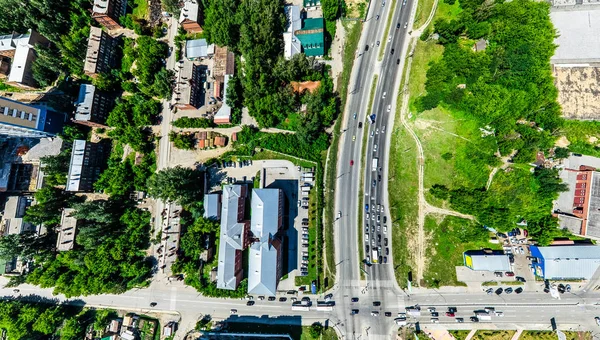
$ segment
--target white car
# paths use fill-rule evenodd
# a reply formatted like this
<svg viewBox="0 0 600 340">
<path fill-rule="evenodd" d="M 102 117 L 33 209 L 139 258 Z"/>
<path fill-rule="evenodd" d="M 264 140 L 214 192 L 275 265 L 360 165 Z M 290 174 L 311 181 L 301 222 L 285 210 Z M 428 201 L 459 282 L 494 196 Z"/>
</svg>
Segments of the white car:
<svg viewBox="0 0 600 340">
<path fill-rule="evenodd" d="M 391 42 L 392 39 L 391 34 L 388 38 L 388 43 Z"/>
<path fill-rule="evenodd" d="M 386 132 L 385 131 L 386 126 L 384 125 L 382 128 L 381 134 L 382 132 L 382 134 Z"/>
<path fill-rule="evenodd" d="M 382 99 L 385 99 L 386 95 L 386 92 L 384 92 L 382 96 Z"/>
<path fill-rule="evenodd" d="M 375 134 L 378 134 L 379 133 L 379 129 L 377 128 L 375 132 Z"/>
<path fill-rule="evenodd" d="M 342 217 L 342 215 L 341 211 L 338 211 L 337 219 L 338 217 L 338 219 Z"/>
<path fill-rule="evenodd" d="M 372 131 L 370 136 L 373 137 L 375 132 L 373 131 Z"/>
<path fill-rule="evenodd" d="M 600 326 L 600 317 L 595 317 L 595 320 L 598 326 Z"/>
<path fill-rule="evenodd" d="M 366 218 L 368 221 L 370 214 L 369 213 L 366 213 Z"/>
<path fill-rule="evenodd" d="M 431 318 L 431 322 L 434 323 L 439 323 L 439 319 L 437 318 Z"/>
<path fill-rule="evenodd" d="M 365 240 L 368 244 L 369 238 L 369 234 L 367 233 L 365 233 Z"/>
<path fill-rule="evenodd" d="M 371 314 L 371 316 L 378 316 L 379 314 L 379 312 L 377 311 L 372 311 Z"/>
<path fill-rule="evenodd" d="M 386 233 L 387 233 L 387 226 L 384 226 L 383 228 L 383 232 Z"/>
<path fill-rule="evenodd" d="M 388 105 L 387 112 L 390 112 L 391 110 L 391 105 Z"/>
<path fill-rule="evenodd" d="M 377 144 L 374 144 L 374 147 L 373 152 L 377 152 Z"/>
<path fill-rule="evenodd" d="M 432 313 L 436 311 L 436 308 L 434 307 L 430 307 L 426 310 L 430 313 Z"/>
</svg>

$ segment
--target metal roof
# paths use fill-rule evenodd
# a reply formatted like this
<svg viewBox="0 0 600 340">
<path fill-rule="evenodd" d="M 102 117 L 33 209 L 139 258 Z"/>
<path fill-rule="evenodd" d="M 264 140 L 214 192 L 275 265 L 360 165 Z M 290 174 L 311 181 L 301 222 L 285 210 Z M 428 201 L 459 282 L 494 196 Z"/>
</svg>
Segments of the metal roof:
<svg viewBox="0 0 600 340">
<path fill-rule="evenodd" d="M 69 208 L 65 208 L 62 212 L 60 226 L 57 237 L 57 242 L 56 246 L 58 251 L 67 251 L 73 249 L 74 246 L 76 229 L 78 220 L 70 215 L 75 211 L 75 209 Z"/>
<path fill-rule="evenodd" d="M 275 296 L 276 292 L 278 276 L 278 263 L 280 246 L 280 242 L 276 235 L 281 227 L 280 222 L 280 205 L 281 193 L 280 189 L 253 189 L 251 208 L 252 213 L 251 222 L 251 230 L 254 237 L 259 240 L 252 244 L 250 248 L 249 260 L 248 283 L 248 293 L 251 294 Z"/>
<path fill-rule="evenodd" d="M 465 252 L 464 257 L 465 265 L 471 269 L 477 271 L 511 271 L 510 263 L 508 255 L 502 254 L 495 254 L 475 253 Z"/>
<path fill-rule="evenodd" d="M 199 5 L 197 1 L 195 0 L 186 0 L 180 14 L 179 20 L 179 24 L 186 20 L 190 20 L 196 22 L 198 22 L 199 12 Z"/>
<path fill-rule="evenodd" d="M 570 6 L 567 8 L 558 8 L 554 7 L 550 14 L 551 20 L 557 32 L 554 42 L 557 46 L 553 56 L 551 58 L 551 63 L 565 65 L 586 65 L 600 62 L 600 7 L 592 6 L 577 6 L 577 9 Z"/>
<path fill-rule="evenodd" d="M 186 57 L 191 60 L 198 58 L 204 58 L 208 56 L 208 45 L 206 39 L 198 39 L 194 40 L 186 40 Z"/>
<path fill-rule="evenodd" d="M 324 33 L 324 22 L 323 18 L 308 18 L 303 20 L 303 28 L 294 32 L 298 39 L 300 39 L 304 54 L 308 56 L 323 56 L 325 52 Z"/>
<path fill-rule="evenodd" d="M 75 120 L 80 121 L 89 121 L 91 118 L 91 113 L 93 102 L 95 90 L 95 86 L 90 84 L 81 84 L 79 91 L 78 99 L 75 104 L 76 108 Z"/>
<path fill-rule="evenodd" d="M 223 187 L 220 238 L 218 258 L 218 264 L 217 287 L 221 289 L 226 289 L 235 290 L 238 284 L 236 274 L 236 259 L 238 252 L 243 249 L 244 241 L 244 231 L 245 223 L 239 223 L 244 219 L 244 214 L 246 194 L 245 185 L 228 185 Z"/>
<path fill-rule="evenodd" d="M 68 180 L 66 186 L 66 191 L 79 191 L 80 181 L 81 178 L 84 160 L 86 145 L 87 142 L 84 140 L 74 140 L 73 145 L 71 159 L 69 167 L 68 176 Z"/>
<path fill-rule="evenodd" d="M 293 6 L 285 6 L 284 8 L 287 18 L 287 30 L 283 33 L 284 45 L 284 54 L 285 58 L 289 59 L 296 54 L 301 53 L 301 45 L 299 40 L 294 34 L 294 32 L 302 28 L 302 21 L 300 15 L 300 6 Z"/>
<path fill-rule="evenodd" d="M 600 265 L 600 246 L 590 245 L 572 245 L 568 246 L 555 246 L 543 247 L 531 246 L 532 256 L 541 257 L 543 260 L 541 267 L 544 279 L 588 279 L 592 277 Z"/>
<path fill-rule="evenodd" d="M 224 77 L 224 83 L 222 93 L 222 105 L 213 117 L 213 121 L 216 123 L 229 123 L 231 118 L 231 107 L 227 104 L 226 99 L 226 94 L 227 90 L 228 82 L 231 76 L 226 74 Z"/>
<path fill-rule="evenodd" d="M 219 220 L 220 218 L 221 209 L 220 194 L 218 193 L 214 193 L 210 194 L 206 194 L 204 198 L 204 218 L 214 220 Z"/>
</svg>

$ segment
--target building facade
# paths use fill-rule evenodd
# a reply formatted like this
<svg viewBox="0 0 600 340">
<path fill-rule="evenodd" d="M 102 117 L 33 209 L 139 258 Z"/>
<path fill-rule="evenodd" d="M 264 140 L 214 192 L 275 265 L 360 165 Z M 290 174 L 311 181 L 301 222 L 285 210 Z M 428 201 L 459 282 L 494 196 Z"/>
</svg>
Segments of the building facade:
<svg viewBox="0 0 600 340">
<path fill-rule="evenodd" d="M 84 70 L 85 74 L 92 77 L 96 77 L 100 73 L 109 72 L 116 64 L 115 51 L 118 43 L 118 39 L 112 37 L 100 28 L 91 26 L 90 31 L 90 35 L 88 41 L 88 47 L 84 64 Z"/>
<path fill-rule="evenodd" d="M 127 0 L 94 0 L 92 11 L 92 17 L 101 25 L 105 27 L 110 30 L 122 28 L 119 22 L 119 17 L 126 15 L 126 10 Z"/>
<path fill-rule="evenodd" d="M 106 120 L 110 112 L 114 108 L 115 98 L 107 93 L 96 89 L 92 84 L 82 84 L 80 87 L 78 99 L 75 106 L 76 106 L 74 122 L 92 127 L 106 127 Z"/>
<path fill-rule="evenodd" d="M 0 135 L 4 135 L 13 137 L 34 138 L 50 137 L 55 135 L 62 130 L 65 120 L 65 115 L 50 111 L 44 106 L 27 104 L 2 97 L 0 97 Z"/>
<path fill-rule="evenodd" d="M 73 145 L 71 159 L 69 166 L 68 177 L 66 191 L 77 192 L 94 192 L 94 184 L 98 179 L 100 175 L 106 168 L 111 149 L 110 143 L 101 142 L 99 143 L 93 143 L 83 140 L 74 140 Z"/>
<path fill-rule="evenodd" d="M 581 244 L 577 245 L 567 245 L 540 247 L 534 245 L 530 246 L 531 256 L 535 258 L 532 264 L 536 276 L 543 279 L 556 280 L 586 280 L 592 278 L 600 265 L 600 246 L 588 244 Z"/>
</svg>

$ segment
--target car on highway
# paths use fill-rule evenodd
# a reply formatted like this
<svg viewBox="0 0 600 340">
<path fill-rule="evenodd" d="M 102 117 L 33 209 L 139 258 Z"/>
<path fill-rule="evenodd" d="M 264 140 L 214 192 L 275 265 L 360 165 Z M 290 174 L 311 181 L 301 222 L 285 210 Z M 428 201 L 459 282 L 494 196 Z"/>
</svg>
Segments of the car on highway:
<svg viewBox="0 0 600 340">
<path fill-rule="evenodd" d="M 366 252 L 368 253 L 370 249 L 369 245 L 368 244 L 364 247 L 366 248 Z"/>
<path fill-rule="evenodd" d="M 151 302 L 150 305 L 150 307 L 154 307 L 158 304 L 155 302 Z"/>
<path fill-rule="evenodd" d="M 357 113 L 355 112 L 353 116 L 354 119 L 357 119 Z M 368 48 L 368 45 L 367 46 Z"/>
<path fill-rule="evenodd" d="M 439 315 L 439 313 L 437 312 L 431 312 L 431 316 L 434 317 L 438 317 Z"/>
<path fill-rule="evenodd" d="M 372 131 L 370 136 L 373 137 L 374 135 L 374 130 Z"/>
<path fill-rule="evenodd" d="M 350 315 L 355 315 L 359 313 L 359 310 L 357 309 L 352 309 Z"/>
<path fill-rule="evenodd" d="M 353 166 L 354 165 L 354 161 L 352 160 L 350 160 L 350 166 Z"/>
<path fill-rule="evenodd" d="M 383 314 L 387 317 L 391 317 L 392 315 L 392 313 L 390 312 L 386 312 Z"/>
<path fill-rule="evenodd" d="M 383 92 L 382 99 L 385 99 L 386 97 L 386 92 Z"/>
<path fill-rule="evenodd" d="M 388 246 L 388 238 L 384 238 L 384 246 Z"/>
<path fill-rule="evenodd" d="M 463 323 L 464 321 L 464 319 L 462 318 L 457 318 L 454 320 L 458 323 Z"/>
<path fill-rule="evenodd" d="M 434 307 L 428 307 L 427 310 L 429 313 L 432 313 L 436 311 L 436 308 Z"/>
<path fill-rule="evenodd" d="M 379 312 L 377 311 L 372 311 L 371 314 L 371 316 L 379 316 Z"/>
<path fill-rule="evenodd" d="M 455 313 L 451 312 L 447 312 L 444 314 L 448 317 L 455 317 Z"/>
<path fill-rule="evenodd" d="M 404 26 L 404 29 L 406 29 L 408 25 L 407 21 Z"/>
<path fill-rule="evenodd" d="M 376 127 L 375 134 L 379 134 L 379 128 L 377 128 Z"/>
<path fill-rule="evenodd" d="M 382 132 L 382 134 L 386 132 L 385 131 L 386 126 L 384 125 L 382 128 L 381 134 Z"/>
<path fill-rule="evenodd" d="M 375 301 L 372 303 L 374 307 L 377 307 L 381 305 L 381 302 L 379 301 Z"/>
<path fill-rule="evenodd" d="M 247 301 L 246 305 L 249 306 L 253 306 L 255 303 L 255 301 L 251 300 L 249 301 Z"/>
<path fill-rule="evenodd" d="M 373 180 L 372 182 L 372 186 L 375 187 L 376 187 L 376 180 Z"/>
<path fill-rule="evenodd" d="M 382 216 L 378 215 L 377 216 L 377 221 L 379 224 L 380 221 L 380 217 Z"/>
<path fill-rule="evenodd" d="M 392 56 L 393 55 L 395 50 L 395 49 L 392 48 L 391 51 Z"/>
<path fill-rule="evenodd" d="M 387 112 L 390 112 L 391 110 L 391 105 L 388 105 Z"/>
<path fill-rule="evenodd" d="M 370 257 L 368 254 L 366 257 L 366 262 L 369 263 L 371 262 Z"/>
<path fill-rule="evenodd" d="M 230 314 L 237 314 L 237 309 L 231 309 L 230 312 Z"/>
<path fill-rule="evenodd" d="M 367 203 L 365 206 L 365 211 L 368 212 L 369 210 L 369 206 Z"/>
<path fill-rule="evenodd" d="M 434 323 L 439 323 L 439 319 L 437 318 L 431 318 L 431 322 Z"/>
<path fill-rule="evenodd" d="M 384 233 L 387 233 L 387 227 L 388 226 L 384 225 L 383 230 Z"/>
<path fill-rule="evenodd" d="M 376 44 L 378 47 L 380 45 L 380 41 L 377 41 Z"/>
<path fill-rule="evenodd" d="M 377 152 L 377 144 L 374 144 L 373 151 L 373 152 Z"/>
<path fill-rule="evenodd" d="M 365 233 L 365 240 L 368 244 L 369 238 L 369 233 L 367 233 L 369 232 Z"/>
<path fill-rule="evenodd" d="M 358 128 L 362 128 L 362 124 L 363 126 L 362 122 L 360 122 L 359 121 Z"/>
<path fill-rule="evenodd" d="M 342 215 L 341 211 L 338 211 L 337 219 L 338 217 L 338 219 L 342 217 Z"/>
<path fill-rule="evenodd" d="M 301 300 L 301 301 L 310 302 L 310 297 L 303 297 Z"/>
<path fill-rule="evenodd" d="M 385 250 L 385 255 L 389 255 L 389 248 L 386 247 Z"/>
<path fill-rule="evenodd" d="M 520 288 L 516 288 L 514 292 L 517 294 L 519 294 L 523 292 L 523 288 L 519 287 Z"/>
<path fill-rule="evenodd" d="M 473 316 L 471 318 L 470 316 L 470 321 L 475 322 L 479 322 L 479 319 L 477 317 Z"/>
<path fill-rule="evenodd" d="M 359 298 L 357 297 L 353 297 L 352 299 L 351 297 L 351 302 L 358 302 L 359 300 Z"/>
<path fill-rule="evenodd" d="M 571 288 L 570 284 L 567 284 L 565 287 L 565 291 L 569 293 L 571 292 Z"/>
<path fill-rule="evenodd" d="M 400 62 L 400 59 L 398 58 L 396 61 L 397 66 Z"/>
<path fill-rule="evenodd" d="M 377 178 L 380 183 L 381 180 L 381 175 L 378 175 L 378 178 Z"/>
<path fill-rule="evenodd" d="M 387 263 L 387 256 L 384 256 L 383 258 L 383 262 L 384 264 Z"/>
<path fill-rule="evenodd" d="M 376 20 L 379 20 L 379 17 L 381 16 L 377 15 L 376 16 Z"/>
<path fill-rule="evenodd" d="M 356 139 L 356 136 L 354 134 L 353 139 L 353 143 Z"/>
<path fill-rule="evenodd" d="M 369 220 L 370 214 L 368 213 L 366 213 L 366 220 Z M 367 225 L 367 232 L 368 230 L 368 223 Z"/>
</svg>

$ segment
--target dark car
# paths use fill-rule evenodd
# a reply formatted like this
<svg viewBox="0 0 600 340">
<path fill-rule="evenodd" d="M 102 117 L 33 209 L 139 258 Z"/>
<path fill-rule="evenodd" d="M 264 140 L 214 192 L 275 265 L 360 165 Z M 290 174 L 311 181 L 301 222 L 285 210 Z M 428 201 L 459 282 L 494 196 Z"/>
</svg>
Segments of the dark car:
<svg viewBox="0 0 600 340">
<path fill-rule="evenodd" d="M 362 122 L 360 122 L 359 121 L 358 128 L 362 128 L 362 124 L 363 126 Z"/>
<path fill-rule="evenodd" d="M 498 295 L 502 294 L 503 290 L 502 288 L 497 288 L 499 289 L 496 289 L 495 293 Z"/>
<path fill-rule="evenodd" d="M 378 175 L 378 181 L 381 181 L 381 175 Z"/>
<path fill-rule="evenodd" d="M 504 290 L 506 294 L 511 294 L 513 291 L 513 289 L 509 287 L 510 288 L 507 288 Z"/>
<path fill-rule="evenodd" d="M 365 211 L 368 212 L 369 210 L 369 206 L 367 203 L 365 206 Z"/>
<path fill-rule="evenodd" d="M 400 59 L 397 59 L 396 62 L 396 64 L 399 64 L 400 63 Z"/>
<path fill-rule="evenodd" d="M 396 29 L 398 29 L 402 26 L 401 25 L 400 23 L 397 23 Z"/>
<path fill-rule="evenodd" d="M 368 254 L 370 247 L 369 249 L 369 245 L 366 245 L 366 251 Z"/>
<path fill-rule="evenodd" d="M 563 293 L 565 292 L 565 286 L 563 284 L 559 284 L 557 287 L 558 292 L 562 294 Z"/>
<path fill-rule="evenodd" d="M 448 307 L 448 312 L 451 313 L 456 313 L 457 311 L 457 307 Z"/>
<path fill-rule="evenodd" d="M 470 317 L 470 321 L 475 322 L 479 322 L 479 319 L 477 317 L 473 316 L 474 317 Z"/>
<path fill-rule="evenodd" d="M 246 302 L 247 306 L 253 306 L 255 303 L 256 302 L 251 300 Z"/>
<path fill-rule="evenodd" d="M 351 298 L 351 301 L 354 302 L 358 302 L 359 300 L 359 298 L 358 297 L 355 297 Z"/>
<path fill-rule="evenodd" d="M 372 186 L 375 187 L 376 185 L 376 180 L 373 180 L 372 182 Z"/>
<path fill-rule="evenodd" d="M 380 306 L 381 304 L 381 302 L 379 301 L 374 301 L 373 304 L 374 307 Z"/>
<path fill-rule="evenodd" d="M 513 291 L 517 294 L 519 294 L 523 292 L 523 288 L 520 287 L 514 290 L 516 291 Z"/>
<path fill-rule="evenodd" d="M 381 242 L 381 234 L 378 234 L 377 237 L 378 244 L 379 243 Z"/>
<path fill-rule="evenodd" d="M 497 233 L 497 236 L 503 238 L 507 238 L 507 235 L 503 233 Z"/>
<path fill-rule="evenodd" d="M 516 279 L 516 280 L 520 282 L 524 282 L 522 283 L 526 282 L 525 278 L 518 276 L 514 278 Z"/>
<path fill-rule="evenodd" d="M 280 297 L 279 300 L 279 302 L 286 302 L 287 300 L 287 298 L 285 297 Z"/>
<path fill-rule="evenodd" d="M 385 252 L 386 255 L 389 255 L 389 248 L 386 247 Z"/>
<path fill-rule="evenodd" d="M 393 55 L 395 50 L 392 48 L 391 51 L 392 56 Z"/>
<path fill-rule="evenodd" d="M 383 263 L 383 259 L 382 256 L 379 256 L 378 261 L 379 259 L 379 263 Z"/>
<path fill-rule="evenodd" d="M 392 315 L 392 313 L 390 312 L 385 312 L 385 316 L 387 317 L 391 317 Z"/>
<path fill-rule="evenodd" d="M 365 47 L 365 52 L 369 50 L 369 46 L 368 43 Z"/>
<path fill-rule="evenodd" d="M 510 254 L 509 257 L 509 261 L 512 265 L 513 264 L 515 260 L 514 259 L 514 255 Z"/>
<path fill-rule="evenodd" d="M 387 220 L 387 218 L 384 214 L 383 219 L 383 223 L 386 224 Z"/>
<path fill-rule="evenodd" d="M 309 302 L 310 301 L 310 297 L 304 297 L 300 300 L 303 301 Z"/>
<path fill-rule="evenodd" d="M 359 313 L 359 310 L 357 309 L 352 309 L 350 314 L 353 315 L 355 315 Z"/>
<path fill-rule="evenodd" d="M 268 301 L 275 301 L 276 299 L 277 298 L 273 296 L 269 296 L 271 297 L 268 297 Z"/>
<path fill-rule="evenodd" d="M 431 312 L 431 316 L 434 317 L 439 317 L 439 313 L 437 312 Z"/>
<path fill-rule="evenodd" d="M 150 307 L 154 307 L 158 304 L 155 302 L 151 302 L 150 305 Z"/>
<path fill-rule="evenodd" d="M 388 246 L 388 238 L 384 238 L 384 246 Z"/>
<path fill-rule="evenodd" d="M 387 263 L 387 256 L 384 256 L 383 258 L 383 262 L 384 264 Z"/>
</svg>

